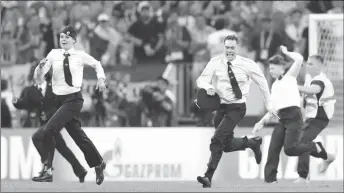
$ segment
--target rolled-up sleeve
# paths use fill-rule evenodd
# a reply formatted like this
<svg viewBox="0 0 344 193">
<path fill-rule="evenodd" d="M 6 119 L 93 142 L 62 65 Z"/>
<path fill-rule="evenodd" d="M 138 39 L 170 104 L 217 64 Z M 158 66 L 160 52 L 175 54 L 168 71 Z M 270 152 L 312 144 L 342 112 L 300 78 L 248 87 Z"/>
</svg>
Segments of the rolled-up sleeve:
<svg viewBox="0 0 344 193">
<path fill-rule="evenodd" d="M 266 79 L 263 73 L 259 67 L 256 63 L 252 62 L 253 63 L 249 65 L 250 67 L 250 76 L 253 81 L 258 85 L 263 95 L 265 103 L 269 101 L 270 99 L 270 93 L 268 84 Z"/>
<path fill-rule="evenodd" d="M 210 60 L 206 66 L 202 73 L 199 77 L 196 82 L 198 88 L 202 88 L 206 90 L 213 88 L 212 84 L 211 84 L 215 69 L 213 60 Z"/>
<path fill-rule="evenodd" d="M 85 64 L 89 66 L 94 68 L 96 72 L 97 78 L 99 79 L 101 78 L 106 79 L 105 75 L 104 70 L 100 62 L 85 52 L 82 52 L 82 59 L 84 63 Z"/>
</svg>

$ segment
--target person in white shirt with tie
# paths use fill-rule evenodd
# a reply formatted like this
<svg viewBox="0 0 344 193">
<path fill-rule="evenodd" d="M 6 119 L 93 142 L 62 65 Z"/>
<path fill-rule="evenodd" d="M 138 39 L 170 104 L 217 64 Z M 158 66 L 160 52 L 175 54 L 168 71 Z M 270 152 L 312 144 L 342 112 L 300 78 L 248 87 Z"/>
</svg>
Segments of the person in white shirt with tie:
<svg viewBox="0 0 344 193">
<path fill-rule="evenodd" d="M 269 147 L 267 160 L 264 172 L 265 183 L 277 183 L 277 172 L 281 150 L 284 145 L 284 151 L 287 156 L 299 156 L 306 153 L 318 158 L 327 159 L 327 154 L 321 142 L 313 142 L 310 140 L 300 141 L 301 134 L 301 130 L 303 126 L 303 119 L 300 106 L 301 102 L 301 98 L 296 79 L 300 71 L 303 61 L 303 56 L 295 52 L 289 52 L 285 46 L 281 46 L 281 52 L 288 57 L 293 58 L 293 63 L 290 67 L 282 55 L 275 55 L 269 59 L 270 71 L 271 76 L 276 79 L 271 88 L 271 99 L 273 104 L 274 110 L 278 112 L 279 122 L 273 130 Z M 271 114 L 267 113 L 253 128 L 253 133 L 255 133 L 263 127 L 267 120 L 271 119 Z"/>
<path fill-rule="evenodd" d="M 306 121 L 304 126 L 302 129 L 302 136 L 301 141 L 313 141 L 328 125 L 330 120 L 333 116 L 335 107 L 335 94 L 333 85 L 331 81 L 324 72 L 325 65 L 323 57 L 319 55 L 313 55 L 308 58 L 306 69 L 309 76 L 312 77 L 311 80 L 305 83 L 305 86 L 299 86 L 299 91 L 305 95 L 306 104 L 305 108 L 306 112 L 305 115 Z M 297 171 L 300 177 L 293 182 L 295 183 L 309 183 L 309 164 L 310 156 L 307 152 L 299 156 Z M 335 160 L 335 155 L 327 153 L 327 159 L 324 159 L 321 165 L 320 170 L 321 173 L 324 173 L 332 162 Z"/>
<path fill-rule="evenodd" d="M 212 178 L 215 171 L 222 156 L 223 151 L 228 152 L 243 150 L 250 147 L 254 152 L 257 164 L 261 163 L 261 157 L 262 155 L 260 147 L 262 141 L 261 137 L 257 137 L 249 139 L 247 137 L 241 138 L 234 138 L 234 129 L 242 119 L 246 113 L 246 96 L 248 95 L 251 82 L 251 79 L 259 86 L 263 94 L 266 107 L 269 112 L 274 113 L 270 104 L 270 94 L 268 84 L 262 72 L 257 64 L 253 61 L 247 58 L 237 55 L 238 49 L 238 38 L 234 35 L 228 35 L 224 40 L 224 53 L 220 55 L 211 58 L 200 76 L 197 80 L 197 86 L 206 90 L 208 95 L 214 95 L 215 92 L 219 94 L 221 101 L 220 109 L 216 113 L 214 120 L 216 130 L 211 140 L 210 149 L 211 153 L 211 157 L 208 164 L 208 168 L 203 177 L 199 176 L 197 177 L 197 181 L 202 184 L 205 189 L 211 187 Z"/>
<path fill-rule="evenodd" d="M 64 127 L 75 142 L 84 154 L 84 156 L 90 168 L 95 167 L 96 177 L 96 182 L 99 186 L 103 182 L 104 178 L 103 172 L 106 166 L 100 154 L 92 142 L 81 128 L 81 124 L 77 117 L 79 116 L 83 103 L 83 98 L 81 93 L 81 89 L 83 78 L 83 68 L 85 64 L 95 68 L 98 80 L 97 87 L 101 92 L 106 89 L 105 82 L 105 74 L 101 64 L 95 59 L 84 51 L 79 51 L 74 49 L 74 44 L 76 40 L 76 30 L 70 26 L 66 26 L 60 33 L 60 44 L 62 49 L 52 49 L 45 59 L 41 60 L 34 73 L 34 78 L 37 84 L 40 84 L 43 80 L 45 74 L 52 68 L 53 73 L 52 78 L 52 89 L 57 101 L 58 109 L 45 125 L 44 129 L 44 135 L 40 140 L 42 141 L 44 152 L 47 156 L 47 160 L 44 162 L 45 166 L 40 177 L 35 180 L 39 182 L 52 181 L 52 170 L 53 152 L 55 149 L 55 145 L 54 136 Z"/>
</svg>

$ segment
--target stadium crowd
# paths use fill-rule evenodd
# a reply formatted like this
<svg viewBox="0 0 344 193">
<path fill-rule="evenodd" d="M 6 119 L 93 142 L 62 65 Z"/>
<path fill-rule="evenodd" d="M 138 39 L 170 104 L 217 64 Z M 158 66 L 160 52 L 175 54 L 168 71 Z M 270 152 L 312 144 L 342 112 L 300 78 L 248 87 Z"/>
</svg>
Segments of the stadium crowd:
<svg viewBox="0 0 344 193">
<path fill-rule="evenodd" d="M 51 49 L 59 48 L 59 31 L 66 25 L 74 26 L 78 31 L 75 48 L 84 50 L 102 63 L 107 73 L 108 91 L 104 93 L 97 93 L 94 84 L 88 84 L 83 87 L 84 106 L 82 112 L 83 126 L 165 126 L 176 125 L 173 119 L 177 93 L 173 92 L 169 87 L 173 81 L 159 74 L 155 77 L 156 81 L 151 81 L 140 89 L 130 89 L 130 84 L 135 77 L 126 71 L 112 70 L 121 67 L 144 67 L 151 68 L 151 63 L 163 66 L 170 62 L 181 64 L 190 68 L 191 78 L 186 84 L 191 84 L 189 95 L 189 100 L 193 101 L 192 94 L 195 89 L 195 81 L 210 58 L 221 52 L 222 39 L 229 34 L 237 34 L 240 38 L 240 54 L 258 62 L 265 68 L 267 59 L 276 53 L 280 45 L 286 45 L 288 49 L 300 52 L 306 59 L 308 55 L 308 14 L 313 13 L 343 13 L 343 3 L 339 1 L 274 1 L 270 2 L 260 1 L 1 1 L 1 67 L 31 63 L 31 72 L 19 83 L 22 89 L 21 94 L 25 94 L 25 88 L 33 86 L 32 71 L 39 61 L 47 55 Z M 25 125 L 23 120 L 32 119 L 40 115 L 33 115 L 29 109 L 19 111 L 13 107 L 10 97 L 12 81 L 9 76 L 2 73 L 1 90 L 2 99 L 1 104 L 1 127 L 31 127 L 32 125 Z M 188 116 L 196 116 L 199 125 L 211 125 L 212 116 L 205 112 L 201 112 L 190 106 L 191 112 Z"/>
</svg>

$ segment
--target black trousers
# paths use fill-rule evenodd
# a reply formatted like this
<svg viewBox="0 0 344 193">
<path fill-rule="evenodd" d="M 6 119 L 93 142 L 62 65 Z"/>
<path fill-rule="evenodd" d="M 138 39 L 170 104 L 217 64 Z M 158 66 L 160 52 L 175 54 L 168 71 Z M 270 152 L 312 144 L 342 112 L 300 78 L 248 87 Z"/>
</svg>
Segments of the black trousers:
<svg viewBox="0 0 344 193">
<path fill-rule="evenodd" d="M 71 165 L 76 176 L 77 176 L 81 175 L 84 170 L 83 166 L 80 163 L 73 153 L 66 144 L 60 132 L 54 136 L 54 137 L 56 144 L 56 149 Z M 41 162 L 44 163 L 44 161 L 48 159 L 47 158 L 43 148 L 44 146 L 41 139 L 45 138 L 44 137 L 44 126 L 43 126 L 33 134 L 32 139 L 33 143 L 41 157 Z"/>
<path fill-rule="evenodd" d="M 65 127 L 67 131 L 78 147 L 81 149 L 88 164 L 91 168 L 101 164 L 103 160 L 101 156 L 96 148 L 92 142 L 81 128 L 81 124 L 78 118 L 83 104 L 83 100 L 81 92 L 71 94 L 67 95 L 56 95 L 57 104 L 59 108 L 55 113 L 49 120 L 43 129 L 43 138 L 38 139 L 39 141 L 43 141 L 43 145 L 42 149 L 44 149 L 43 156 L 48 158 L 43 162 L 51 168 L 53 159 L 55 147 L 55 139 L 58 134 L 63 127 Z"/>
<path fill-rule="evenodd" d="M 315 143 L 311 141 L 303 141 L 301 144 L 301 130 L 303 126 L 303 122 L 301 110 L 299 107 L 294 106 L 279 110 L 279 118 L 280 116 L 279 124 L 276 125 L 272 133 L 271 139 L 269 147 L 267 160 L 264 171 L 265 179 L 266 182 L 271 182 L 276 181 L 277 171 L 279 162 L 280 154 L 282 148 L 284 145 L 284 151 L 287 156 L 299 156 L 305 153 L 311 154 L 315 157 L 319 157 Z"/>
<path fill-rule="evenodd" d="M 307 119 L 305 124 L 303 128 L 302 129 L 301 139 L 301 143 L 306 143 L 304 142 L 312 141 L 320 134 L 322 130 L 326 128 L 329 123 L 329 120 L 324 120 L 312 118 L 308 119 Z M 309 171 L 310 153 L 306 152 L 305 153 L 299 156 L 298 162 L 297 171 L 300 177 L 305 178 L 307 178 Z M 313 155 L 311 156 L 317 156 L 315 155 L 311 154 Z"/>
<path fill-rule="evenodd" d="M 211 170 L 216 170 L 223 153 L 223 151 L 227 152 L 231 152 L 240 150 L 244 150 L 247 146 L 247 141 L 243 138 L 234 138 L 234 129 L 246 114 L 246 106 L 245 102 L 240 104 L 221 104 L 221 108 L 216 113 L 214 120 L 215 127 L 216 129 L 211 141 L 210 147 L 211 155 L 210 159 L 208 163 L 208 168 L 213 169 Z"/>
</svg>

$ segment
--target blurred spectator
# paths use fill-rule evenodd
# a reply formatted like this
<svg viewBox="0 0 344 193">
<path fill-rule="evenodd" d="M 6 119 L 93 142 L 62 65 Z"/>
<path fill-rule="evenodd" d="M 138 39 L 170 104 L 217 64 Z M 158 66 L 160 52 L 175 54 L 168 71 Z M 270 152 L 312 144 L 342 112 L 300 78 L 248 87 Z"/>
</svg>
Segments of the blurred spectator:
<svg viewBox="0 0 344 193">
<path fill-rule="evenodd" d="M 273 1 L 272 5 L 274 10 L 274 11 L 278 12 L 276 11 L 284 12 L 282 13 L 287 14 L 296 8 L 297 8 L 297 1 Z"/>
<path fill-rule="evenodd" d="M 40 29 L 40 20 L 38 15 L 36 13 L 29 18 L 28 18 L 26 22 L 23 26 L 19 26 L 18 39 L 18 43 L 17 41 L 18 47 L 18 55 L 19 55 L 17 63 L 22 64 L 26 63 L 35 59 L 39 59 L 44 58 L 44 55 L 46 44 L 43 40 L 43 35 Z"/>
<path fill-rule="evenodd" d="M 71 9 L 70 14 L 71 23 L 76 24 L 77 22 L 81 22 L 90 21 L 94 18 L 92 18 L 93 14 L 92 12 L 91 5 L 87 2 L 83 3 L 75 3 Z"/>
<path fill-rule="evenodd" d="M 148 1 L 143 1 L 139 3 L 137 10 L 139 17 L 137 21 L 136 21 L 130 26 L 128 31 L 132 38 L 135 45 L 134 50 L 134 56 L 139 64 L 150 62 L 163 62 L 165 56 L 162 48 L 163 44 L 164 31 L 162 23 L 158 22 L 154 16 L 153 18 L 152 8 Z"/>
<path fill-rule="evenodd" d="M 11 128 L 12 126 L 12 118 L 10 110 L 5 99 L 6 98 L 1 97 L 1 128 Z M 3 93 L 3 91 L 7 90 L 8 86 L 8 82 L 6 80 L 2 79 L 1 80 L 1 93 Z"/>
<path fill-rule="evenodd" d="M 209 25 L 211 25 L 213 26 L 218 19 L 223 18 L 226 12 L 230 11 L 232 6 L 230 1 L 205 1 L 207 2 L 204 2 L 202 9 L 203 7 L 202 14 L 206 17 L 208 26 Z"/>
<path fill-rule="evenodd" d="M 76 41 L 74 45 L 75 49 L 80 50 L 82 50 L 88 53 L 90 53 L 90 43 L 89 38 L 90 33 L 88 27 L 85 23 L 81 22 L 77 22 L 75 28 L 77 30 L 77 34 Z"/>
<path fill-rule="evenodd" d="M 128 33 L 127 32 L 127 28 L 126 24 L 124 20 L 118 20 L 116 25 L 115 28 L 119 33 L 122 38 L 119 41 L 116 49 L 115 58 L 115 64 L 118 65 L 131 66 L 133 62 L 134 56 L 134 45 Z"/>
<path fill-rule="evenodd" d="M 343 1 L 339 1 L 334 0 L 330 1 L 332 2 L 332 6 L 333 8 L 327 11 L 327 13 L 332 14 L 343 14 L 343 12 L 344 6 Z"/>
<path fill-rule="evenodd" d="M 191 62 L 192 60 L 192 56 L 189 52 L 190 45 L 191 41 L 191 37 L 189 32 L 187 28 L 183 26 L 178 23 L 178 14 L 176 11 L 172 11 L 169 18 L 168 19 L 167 24 L 167 28 L 165 34 L 165 43 L 167 51 L 166 55 L 167 61 L 181 62 Z"/>
<path fill-rule="evenodd" d="M 252 40 L 252 47 L 256 53 L 255 60 L 256 62 L 260 62 L 264 67 L 264 71 L 265 77 L 270 81 L 268 81 L 270 84 L 271 77 L 269 74 L 269 68 L 268 59 L 277 53 L 279 50 L 280 45 L 284 44 L 282 38 L 279 34 L 274 31 L 270 18 L 262 18 L 260 24 L 262 28 L 259 32 L 255 34 Z"/>
<path fill-rule="evenodd" d="M 211 57 L 213 57 L 223 52 L 223 42 L 226 36 L 236 34 L 237 33 L 228 28 L 230 28 L 230 24 L 228 19 L 224 18 L 219 18 L 215 23 L 215 27 L 216 31 L 210 34 L 207 39 L 208 49 L 210 52 Z"/>
<path fill-rule="evenodd" d="M 147 126 L 162 127 L 171 125 L 172 119 L 173 108 L 175 100 L 175 96 L 168 91 L 169 84 L 168 80 L 160 76 L 157 81 L 156 84 L 150 85 L 145 86 L 141 91 L 141 100 L 144 110 L 145 114 Z"/>
<path fill-rule="evenodd" d="M 114 56 L 116 52 L 116 49 L 121 38 L 122 38 L 120 34 L 109 24 L 110 18 L 107 14 L 103 13 L 98 16 L 97 21 L 98 19 L 98 23 L 94 30 L 95 35 L 99 37 L 100 40 L 101 38 L 101 42 L 106 42 L 105 46 L 98 45 L 99 47 L 95 51 L 99 53 L 100 51 L 100 55 L 97 56 L 101 58 L 100 59 L 101 63 L 106 66 L 109 65 L 114 65 L 115 60 Z"/>
<path fill-rule="evenodd" d="M 191 4 L 189 10 L 191 15 L 192 14 L 194 16 L 196 16 L 202 14 L 204 1 L 193 1 Z"/>
<path fill-rule="evenodd" d="M 190 50 L 191 54 L 193 55 L 192 76 L 192 82 L 195 84 L 196 80 L 203 70 L 205 66 L 210 58 L 210 53 L 208 49 L 207 48 L 207 40 L 210 34 L 214 32 L 216 30 L 215 29 L 206 24 L 206 18 L 202 15 L 197 15 L 196 18 L 195 28 L 193 28 L 190 32 L 192 39 Z"/>
<path fill-rule="evenodd" d="M 322 0 L 323 1 L 308 1 L 308 5 L 307 6 L 309 10 L 313 13 L 317 14 L 321 13 L 325 13 L 329 10 L 333 8 L 332 3 L 333 2 L 337 2 L 337 0 L 326 1 Z"/>
<path fill-rule="evenodd" d="M 92 96 L 92 104 L 93 108 L 92 113 L 92 117 L 94 120 L 94 124 L 92 125 L 99 127 L 105 127 L 105 122 L 107 114 L 106 115 L 104 100 L 103 93 L 98 91 L 99 90 L 94 89 L 94 92 Z"/>
<path fill-rule="evenodd" d="M 254 36 L 252 40 L 252 46 L 253 48 L 256 52 L 256 56 L 255 61 L 262 62 L 262 63 L 267 65 L 267 59 L 271 57 L 276 54 L 279 49 L 279 46 L 283 44 L 283 40 L 274 30 L 270 18 L 262 18 L 260 25 L 261 25 L 261 31 L 254 35 Z"/>
<path fill-rule="evenodd" d="M 189 30 L 195 27 L 195 19 L 191 14 L 190 16 L 189 10 L 189 6 L 190 2 L 188 1 L 179 1 L 178 4 L 178 13 L 179 11 L 178 18 L 178 24 L 182 26 L 184 26 Z"/>
<path fill-rule="evenodd" d="M 32 77 L 29 81 L 29 86 L 23 88 L 19 98 L 14 98 L 13 103 L 14 107 L 18 109 L 25 110 L 26 114 L 23 118 L 22 116 L 21 125 L 23 127 L 39 127 L 40 125 L 41 111 L 42 109 L 40 108 L 41 102 L 41 92 L 38 88 L 33 82 Z"/>
<path fill-rule="evenodd" d="M 286 27 L 285 29 L 286 33 L 288 36 L 293 42 L 294 46 L 293 45 L 293 50 L 297 49 L 298 45 L 297 44 L 301 39 L 301 32 L 302 34 L 303 27 L 301 24 L 302 13 L 299 9 L 295 9 L 290 13 L 289 18 L 289 22 Z"/>
<path fill-rule="evenodd" d="M 256 53 L 253 49 L 252 42 L 254 31 L 250 25 L 248 23 L 244 22 L 240 25 L 240 31 L 238 32 L 238 36 L 240 40 L 238 44 L 239 52 L 241 56 L 249 58 L 253 60 L 255 59 Z"/>
</svg>

